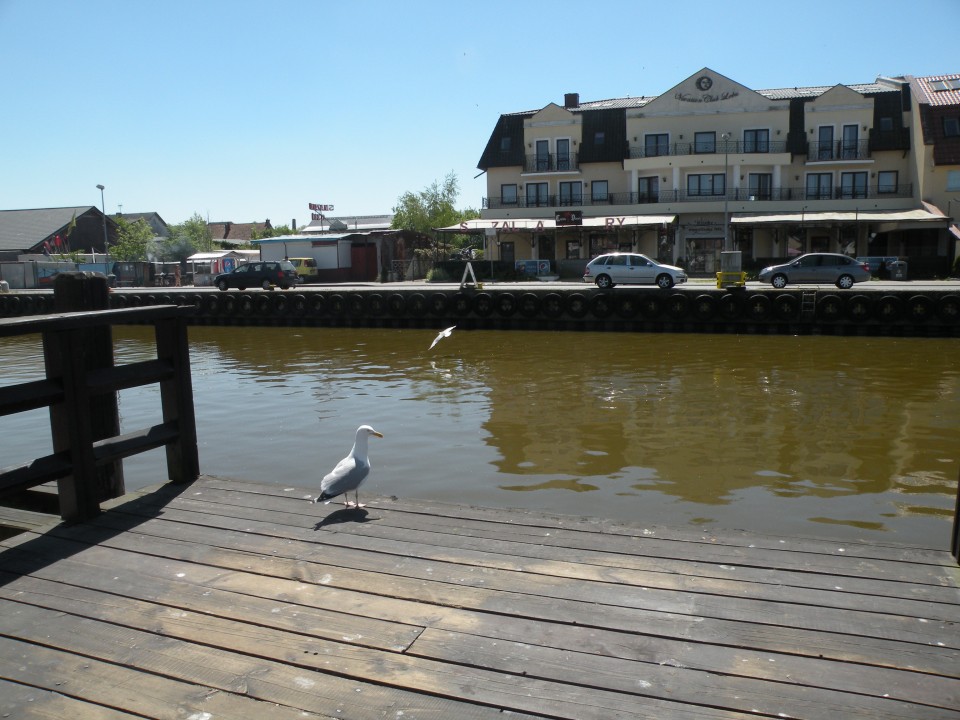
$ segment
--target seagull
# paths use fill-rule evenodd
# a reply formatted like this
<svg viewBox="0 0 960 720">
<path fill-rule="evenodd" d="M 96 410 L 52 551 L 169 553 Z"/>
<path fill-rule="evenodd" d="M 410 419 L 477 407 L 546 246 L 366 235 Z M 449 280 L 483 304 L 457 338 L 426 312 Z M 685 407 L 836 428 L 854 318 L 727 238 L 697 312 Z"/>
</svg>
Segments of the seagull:
<svg viewBox="0 0 960 720">
<path fill-rule="evenodd" d="M 362 425 L 357 430 L 354 444 L 350 452 L 346 457 L 339 461 L 335 468 L 322 479 L 320 488 L 322 493 L 313 500 L 314 504 L 321 501 L 328 505 L 331 499 L 341 494 L 345 495 L 344 503 L 346 507 L 363 507 L 358 498 L 358 489 L 369 473 L 371 465 L 368 456 L 368 438 L 372 436 L 383 438 L 382 434 L 369 425 Z M 349 491 L 353 491 L 355 495 L 355 502 L 351 502 L 346 499 L 346 495 Z"/>
<path fill-rule="evenodd" d="M 452 326 L 445 329 L 440 332 L 433 341 L 429 349 L 433 349 L 441 339 L 446 338 L 451 336 L 452 332 L 457 326 Z"/>
</svg>

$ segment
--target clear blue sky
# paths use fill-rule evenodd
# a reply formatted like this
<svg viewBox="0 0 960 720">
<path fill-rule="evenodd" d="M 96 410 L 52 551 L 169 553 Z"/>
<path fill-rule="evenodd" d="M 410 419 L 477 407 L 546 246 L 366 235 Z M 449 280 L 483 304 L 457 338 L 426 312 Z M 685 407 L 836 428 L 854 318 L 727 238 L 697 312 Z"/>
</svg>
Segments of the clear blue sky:
<svg viewBox="0 0 960 720">
<path fill-rule="evenodd" d="M 0 143 L 0 209 L 101 205 L 97 184 L 104 184 L 107 213 L 156 211 L 170 224 L 199 213 L 212 221 L 307 223 L 309 202 L 335 205 L 334 215 L 389 213 L 405 191 L 419 191 L 453 171 L 460 181 L 459 207 L 480 207 L 486 184 L 475 167 L 500 114 L 540 108 L 575 91 L 585 100 L 660 94 L 705 66 L 753 89 L 870 82 L 880 75 L 928 75 L 960 71 L 960 0 L 807 0 L 801 3 L 609 0 L 605 3 L 513 0 L 509 2 L 254 0 L 0 0 Z"/>
</svg>

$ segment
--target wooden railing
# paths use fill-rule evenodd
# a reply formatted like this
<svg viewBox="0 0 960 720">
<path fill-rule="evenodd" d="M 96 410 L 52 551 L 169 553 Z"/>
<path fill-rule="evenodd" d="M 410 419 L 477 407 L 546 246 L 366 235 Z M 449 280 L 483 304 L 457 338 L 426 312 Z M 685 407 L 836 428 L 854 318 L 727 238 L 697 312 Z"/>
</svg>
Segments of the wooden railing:
<svg viewBox="0 0 960 720">
<path fill-rule="evenodd" d="M 187 309 L 169 306 L 76 312 L 0 320 L 0 338 L 33 334 L 42 334 L 45 378 L 0 388 L 0 416 L 49 407 L 54 452 L 21 465 L 0 469 L 0 499 L 48 482 L 57 481 L 61 516 L 66 520 L 82 520 L 98 514 L 100 501 L 123 494 L 122 458 L 165 446 L 168 476 L 174 482 L 188 482 L 200 476 L 186 322 Z M 154 426 L 119 435 L 117 391 L 155 383 L 160 387 L 162 421 Z M 158 359 L 114 366 L 111 326 L 130 323 L 154 325 Z"/>
</svg>

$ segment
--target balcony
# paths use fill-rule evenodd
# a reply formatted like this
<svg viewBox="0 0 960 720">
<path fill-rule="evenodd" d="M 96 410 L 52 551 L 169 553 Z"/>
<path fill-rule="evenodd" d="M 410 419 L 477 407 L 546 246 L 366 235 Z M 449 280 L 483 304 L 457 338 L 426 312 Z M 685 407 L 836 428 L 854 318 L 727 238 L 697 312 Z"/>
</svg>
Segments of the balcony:
<svg viewBox="0 0 960 720">
<path fill-rule="evenodd" d="M 567 172 L 579 172 L 579 166 L 578 153 L 557 153 L 526 155 L 524 161 L 524 167 L 523 172 L 528 173 Z"/>
<path fill-rule="evenodd" d="M 721 141 L 705 143 L 687 142 L 682 142 L 658 144 L 649 146 L 630 146 L 630 159 L 636 159 L 669 156 L 683 156 L 709 154 L 771 154 L 787 152 L 787 142 L 783 141 L 756 140 L 752 141 L 734 140 Z"/>
<path fill-rule="evenodd" d="M 818 162 L 864 160 L 871 158 L 870 140 L 842 141 L 828 142 L 809 142 L 807 150 L 807 162 Z"/>
<path fill-rule="evenodd" d="M 555 194 L 541 195 L 535 198 L 519 197 L 505 201 L 500 197 L 483 198 L 483 209 L 499 210 L 504 209 L 591 207 L 641 205 L 660 203 L 746 202 L 823 201 L 858 199 L 899 199 L 912 197 L 912 183 L 903 183 L 895 187 L 874 185 L 865 189 L 833 188 L 828 191 L 821 190 L 808 192 L 805 187 L 779 187 L 766 190 L 730 189 L 725 193 L 711 194 L 690 193 L 684 190 L 662 190 L 658 193 L 609 193 L 600 199 L 588 196 L 567 198 Z"/>
</svg>

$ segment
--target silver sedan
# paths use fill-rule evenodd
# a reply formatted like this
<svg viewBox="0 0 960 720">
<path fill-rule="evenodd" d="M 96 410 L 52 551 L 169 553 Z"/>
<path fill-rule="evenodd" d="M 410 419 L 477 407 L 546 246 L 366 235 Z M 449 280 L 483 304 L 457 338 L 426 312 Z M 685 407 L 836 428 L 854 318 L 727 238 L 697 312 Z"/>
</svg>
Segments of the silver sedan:
<svg viewBox="0 0 960 720">
<path fill-rule="evenodd" d="M 871 274 L 868 265 L 846 255 L 834 253 L 807 253 L 788 263 L 766 267 L 759 273 L 758 278 L 761 282 L 770 282 L 774 288 L 782 288 L 791 283 L 835 284 L 838 288 L 849 289 L 856 283 L 870 280 Z"/>
</svg>

